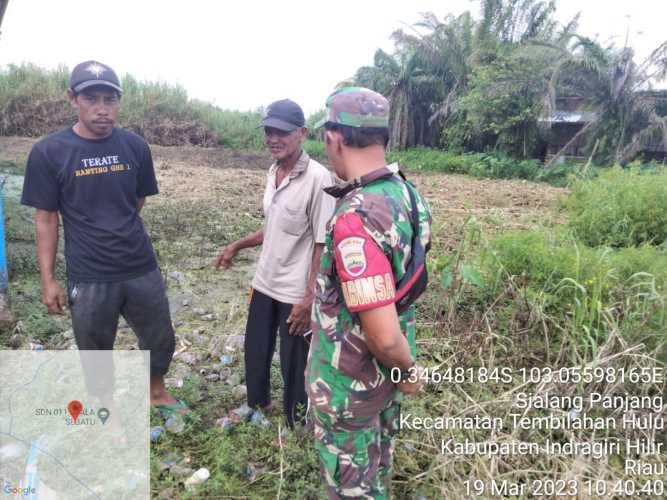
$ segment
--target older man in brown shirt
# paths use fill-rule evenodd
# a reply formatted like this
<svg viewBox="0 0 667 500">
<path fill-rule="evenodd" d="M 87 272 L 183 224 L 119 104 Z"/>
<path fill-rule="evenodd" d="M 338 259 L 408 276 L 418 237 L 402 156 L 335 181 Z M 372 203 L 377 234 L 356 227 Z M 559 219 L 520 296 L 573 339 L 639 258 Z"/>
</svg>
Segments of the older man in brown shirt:
<svg viewBox="0 0 667 500">
<path fill-rule="evenodd" d="M 297 104 L 289 100 L 273 102 L 268 108 L 264 120 L 265 143 L 275 161 L 269 170 L 263 201 L 265 223 L 262 229 L 224 247 L 217 260 L 217 267 L 228 268 L 236 254 L 243 248 L 262 245 L 262 250 L 253 281 L 245 338 L 245 364 L 248 405 L 253 408 L 267 408 L 271 405 L 270 386 L 270 368 L 278 333 L 280 336 L 280 358 L 283 381 L 283 409 L 290 425 L 301 418 L 307 406 L 304 375 L 309 344 L 305 336 L 309 331 L 316 276 L 326 232 L 326 223 L 333 213 L 335 201 L 332 197 L 325 195 L 323 189 L 333 184 L 333 176 L 325 167 L 310 158 L 301 148 L 307 134 L 303 112 Z"/>
</svg>

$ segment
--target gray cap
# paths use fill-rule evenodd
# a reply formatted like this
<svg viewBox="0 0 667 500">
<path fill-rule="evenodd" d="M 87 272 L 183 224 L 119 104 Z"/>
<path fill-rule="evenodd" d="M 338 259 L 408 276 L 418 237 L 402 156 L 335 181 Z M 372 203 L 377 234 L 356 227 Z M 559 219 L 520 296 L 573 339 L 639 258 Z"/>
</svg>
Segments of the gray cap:
<svg viewBox="0 0 667 500">
<path fill-rule="evenodd" d="M 80 63 L 73 70 L 70 79 L 70 88 L 74 93 L 78 93 L 87 88 L 94 86 L 106 86 L 111 88 L 122 94 L 122 88 L 118 77 L 114 71 L 108 66 L 99 62 L 91 60 Z"/>
<path fill-rule="evenodd" d="M 275 128 L 287 132 L 291 132 L 305 125 L 305 119 L 304 114 L 300 106 L 296 103 L 288 99 L 284 99 L 271 103 L 266 110 L 262 122 L 262 126 Z"/>
</svg>

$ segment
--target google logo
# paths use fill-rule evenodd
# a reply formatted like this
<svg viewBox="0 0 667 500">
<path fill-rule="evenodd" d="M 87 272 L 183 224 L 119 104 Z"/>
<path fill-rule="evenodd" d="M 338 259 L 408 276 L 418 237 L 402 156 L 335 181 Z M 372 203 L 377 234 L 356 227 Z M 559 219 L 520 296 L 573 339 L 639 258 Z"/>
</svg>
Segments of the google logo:
<svg viewBox="0 0 667 500">
<path fill-rule="evenodd" d="M 3 487 L 3 491 L 6 495 L 21 496 L 26 497 L 37 492 L 34 487 L 29 487 L 24 488 L 13 486 L 8 482 L 6 482 Z"/>
</svg>

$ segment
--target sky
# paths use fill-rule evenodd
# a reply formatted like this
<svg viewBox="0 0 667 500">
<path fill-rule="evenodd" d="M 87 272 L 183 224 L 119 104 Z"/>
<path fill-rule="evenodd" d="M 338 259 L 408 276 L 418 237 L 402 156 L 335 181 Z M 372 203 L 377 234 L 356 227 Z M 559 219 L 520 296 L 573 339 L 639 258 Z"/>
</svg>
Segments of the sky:
<svg viewBox="0 0 667 500">
<path fill-rule="evenodd" d="M 400 28 L 408 30 L 422 12 L 433 12 L 441 19 L 448 14 L 458 15 L 468 9 L 477 17 L 480 7 L 476 0 L 295 0 L 279 2 L 255 0 L 158 0 L 9 0 L 0 36 L 0 67 L 13 63 L 30 62 L 49 69 L 65 63 L 70 69 L 83 60 L 95 59 L 111 66 L 120 75 L 129 73 L 141 80 L 162 81 L 183 86 L 191 97 L 212 102 L 225 109 L 251 110 L 285 97 L 300 103 L 307 115 L 323 107 L 326 97 L 340 81 L 350 78 L 360 66 L 371 65 L 376 48 L 392 51 L 391 33 Z M 667 0 L 557 0 L 557 17 L 564 23 L 581 10 L 580 33 L 606 41 L 613 38 L 617 45 L 624 45 L 626 31 L 641 60 L 667 38 L 664 22 L 667 14 Z"/>
</svg>

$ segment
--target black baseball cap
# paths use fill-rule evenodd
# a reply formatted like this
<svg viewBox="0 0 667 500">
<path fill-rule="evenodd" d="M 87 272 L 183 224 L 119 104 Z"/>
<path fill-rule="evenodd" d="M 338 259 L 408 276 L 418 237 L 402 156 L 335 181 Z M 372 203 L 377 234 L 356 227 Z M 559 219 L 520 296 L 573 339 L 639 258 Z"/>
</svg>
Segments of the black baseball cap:
<svg viewBox="0 0 667 500">
<path fill-rule="evenodd" d="M 106 86 L 111 88 L 122 94 L 122 90 L 119 79 L 113 69 L 102 63 L 92 60 L 79 63 L 73 70 L 71 74 L 69 87 L 74 93 L 78 93 L 87 88 L 94 86 Z"/>
<path fill-rule="evenodd" d="M 303 111 L 299 105 L 288 99 L 284 99 L 272 103 L 267 107 L 262 122 L 262 127 L 272 127 L 287 132 L 291 132 L 305 125 L 305 119 Z"/>
</svg>

